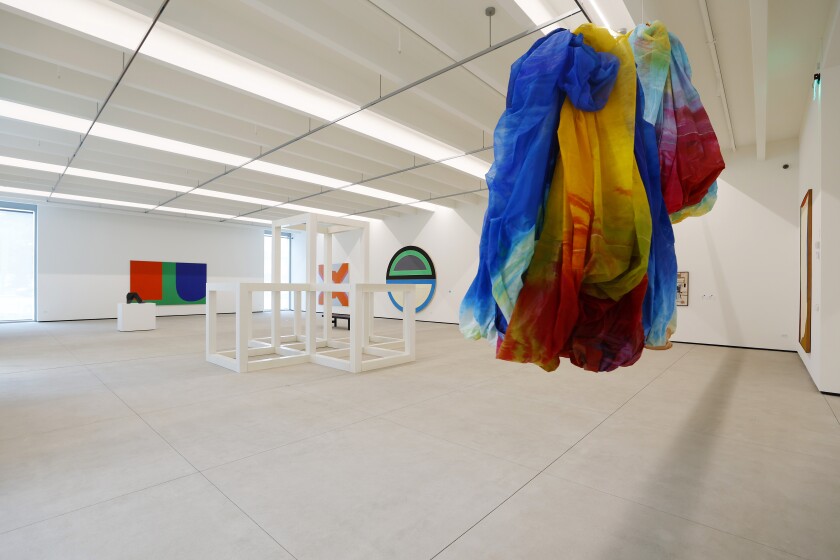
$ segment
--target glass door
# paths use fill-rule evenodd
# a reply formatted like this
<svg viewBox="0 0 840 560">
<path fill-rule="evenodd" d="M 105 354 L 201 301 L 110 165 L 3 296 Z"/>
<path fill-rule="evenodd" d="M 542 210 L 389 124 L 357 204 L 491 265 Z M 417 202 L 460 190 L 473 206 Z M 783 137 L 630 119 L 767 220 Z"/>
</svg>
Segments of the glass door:
<svg viewBox="0 0 840 560">
<path fill-rule="evenodd" d="M 36 231 L 35 223 L 36 215 L 36 206 L 1 202 L 0 201 L 0 321 L 33 321 L 35 317 L 35 293 L 36 245 L 35 241 Z"/>
</svg>

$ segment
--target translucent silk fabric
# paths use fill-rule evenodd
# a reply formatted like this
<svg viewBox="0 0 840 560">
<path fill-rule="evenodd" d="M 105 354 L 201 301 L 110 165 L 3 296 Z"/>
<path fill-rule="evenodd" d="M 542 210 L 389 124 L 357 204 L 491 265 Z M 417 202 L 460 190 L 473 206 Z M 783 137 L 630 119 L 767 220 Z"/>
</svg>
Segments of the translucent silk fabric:
<svg viewBox="0 0 840 560">
<path fill-rule="evenodd" d="M 676 36 L 669 33 L 662 22 L 656 21 L 649 25 L 639 25 L 629 35 L 638 68 L 638 75 L 646 98 L 644 116 L 646 121 L 655 125 L 660 153 L 662 190 L 667 209 L 674 223 L 691 216 L 700 216 L 711 210 L 718 195 L 715 181 L 724 167 L 719 145 L 708 116 L 691 81 L 691 67 L 684 48 Z"/>
<path fill-rule="evenodd" d="M 645 347 L 666 347 L 675 326 L 676 262 L 672 222 L 708 211 L 715 202 L 716 178 L 723 166 L 716 138 L 690 79 L 690 66 L 680 43 L 659 22 L 616 39 L 607 30 L 585 23 L 572 34 L 561 29 L 541 40 L 512 66 L 507 107 L 495 131 L 495 161 L 487 177 L 491 196 L 481 235 L 479 270 L 461 306 L 461 330 L 468 337 L 495 340 L 499 359 L 534 363 L 551 372 L 563 357 L 590 371 L 608 371 L 635 363 Z"/>
<path fill-rule="evenodd" d="M 536 42 L 529 51 L 512 65 L 508 88 L 507 106 L 494 132 L 494 162 L 487 176 L 490 197 L 480 240 L 478 272 L 461 305 L 460 316 L 461 331 L 466 337 L 495 339 L 497 332 L 504 333 L 522 286 L 522 277 L 533 255 L 536 236 L 544 215 L 544 206 L 558 151 L 557 130 L 561 105 L 565 102 L 588 111 L 600 110 L 607 102 L 618 68 L 618 62 L 613 56 L 598 53 L 585 44 L 581 36 L 559 29 Z"/>
</svg>

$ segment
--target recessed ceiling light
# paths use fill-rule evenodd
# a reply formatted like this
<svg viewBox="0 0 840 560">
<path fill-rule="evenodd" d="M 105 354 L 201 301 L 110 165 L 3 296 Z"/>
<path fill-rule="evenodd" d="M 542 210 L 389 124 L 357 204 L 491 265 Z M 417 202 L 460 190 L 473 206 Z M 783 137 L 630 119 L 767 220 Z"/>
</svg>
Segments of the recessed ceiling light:
<svg viewBox="0 0 840 560">
<path fill-rule="evenodd" d="M 158 22 L 139 51 L 147 56 L 320 118 L 330 121 L 359 109 L 356 104 L 168 25 Z M 28 0 L 2 0 L 7 4 L 20 10 L 108 42 L 133 50 L 142 36 L 139 30 L 145 30 L 151 22 L 149 18 L 113 3 L 104 3 L 94 0 L 67 0 L 48 2 L 32 2 Z M 374 138 L 434 160 L 460 155 L 462 151 L 369 110 L 364 110 L 342 120 L 338 124 Z M 467 167 L 472 172 L 443 161 L 445 165 L 473 174 L 477 168 Z"/>
</svg>

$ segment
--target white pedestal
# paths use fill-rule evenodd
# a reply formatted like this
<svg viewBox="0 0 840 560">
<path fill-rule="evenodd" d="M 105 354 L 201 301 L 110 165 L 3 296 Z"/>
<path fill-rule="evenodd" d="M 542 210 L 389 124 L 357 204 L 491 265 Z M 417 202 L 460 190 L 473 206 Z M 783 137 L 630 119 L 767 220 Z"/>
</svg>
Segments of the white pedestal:
<svg viewBox="0 0 840 560">
<path fill-rule="evenodd" d="M 156 303 L 133 303 L 129 304 L 125 303 L 118 304 L 117 323 L 117 327 L 119 331 L 155 330 L 156 326 Z"/>
</svg>

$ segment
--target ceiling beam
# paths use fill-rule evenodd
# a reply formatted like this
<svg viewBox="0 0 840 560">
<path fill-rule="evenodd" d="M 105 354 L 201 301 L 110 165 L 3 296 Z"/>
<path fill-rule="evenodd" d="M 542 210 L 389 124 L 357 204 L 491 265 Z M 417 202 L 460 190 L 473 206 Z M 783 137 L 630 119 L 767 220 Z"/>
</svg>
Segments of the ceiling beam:
<svg viewBox="0 0 840 560">
<path fill-rule="evenodd" d="M 756 146 L 756 155 L 758 160 L 763 161 L 766 157 L 767 129 L 768 64 L 768 0 L 750 0 L 749 3 L 754 95 Z"/>
</svg>

